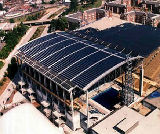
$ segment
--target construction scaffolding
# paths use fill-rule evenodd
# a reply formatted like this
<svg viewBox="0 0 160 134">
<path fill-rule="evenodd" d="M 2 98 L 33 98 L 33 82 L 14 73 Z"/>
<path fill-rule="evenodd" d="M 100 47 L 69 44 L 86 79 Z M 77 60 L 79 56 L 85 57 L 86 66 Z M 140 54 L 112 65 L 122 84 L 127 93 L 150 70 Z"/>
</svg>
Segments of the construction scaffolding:
<svg viewBox="0 0 160 134">
<path fill-rule="evenodd" d="M 134 100 L 134 93 L 133 88 L 134 90 L 133 84 L 134 86 L 134 80 L 132 76 L 132 69 L 133 69 L 132 65 L 132 61 L 130 60 L 128 59 L 130 59 L 130 55 L 128 54 L 126 57 L 127 66 L 126 67 L 125 76 L 124 87 L 122 89 L 122 101 L 125 105 L 129 106 Z"/>
</svg>

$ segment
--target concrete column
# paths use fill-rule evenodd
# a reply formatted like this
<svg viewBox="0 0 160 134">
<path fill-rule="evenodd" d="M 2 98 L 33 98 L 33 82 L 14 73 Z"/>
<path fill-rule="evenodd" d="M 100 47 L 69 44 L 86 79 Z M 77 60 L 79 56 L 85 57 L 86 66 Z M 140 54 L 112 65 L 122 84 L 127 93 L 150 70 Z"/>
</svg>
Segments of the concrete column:
<svg viewBox="0 0 160 134">
<path fill-rule="evenodd" d="M 143 63 L 142 64 L 140 70 L 140 79 L 139 84 L 140 82 L 139 88 L 140 96 L 142 96 L 143 92 L 143 78 L 144 74 Z"/>
<path fill-rule="evenodd" d="M 44 75 L 44 84 L 45 88 L 47 85 L 46 81 L 46 77 Z"/>
<path fill-rule="evenodd" d="M 22 60 L 20 58 L 20 66 L 22 70 Z"/>
<path fill-rule="evenodd" d="M 87 130 L 89 127 L 89 113 L 88 100 L 88 89 L 86 92 L 86 103 L 87 107 L 86 105 L 87 118 Z"/>
<path fill-rule="evenodd" d="M 117 12 L 119 15 L 119 7 L 117 7 Z"/>
<path fill-rule="evenodd" d="M 37 71 L 33 70 L 34 76 L 33 74 L 34 78 L 35 80 L 36 78 L 36 72 Z"/>
<path fill-rule="evenodd" d="M 75 132 L 74 121 L 74 110 L 73 99 L 73 95 L 71 90 L 70 95 L 71 107 L 72 113 L 72 117 L 73 129 Z"/>
<path fill-rule="evenodd" d="M 52 81 L 50 80 L 49 84 L 50 84 L 49 88 L 50 86 L 50 91 L 52 91 L 53 86 L 52 85 Z"/>
<path fill-rule="evenodd" d="M 56 84 L 56 91 L 58 96 L 59 96 L 58 87 Z M 60 104 L 59 99 L 57 99 L 58 103 L 58 108 L 59 106 L 59 102 Z"/>
<path fill-rule="evenodd" d="M 29 65 L 29 75 L 31 75 L 31 67 Z"/>
<path fill-rule="evenodd" d="M 39 82 L 41 83 L 42 82 L 41 79 L 41 75 L 42 74 L 38 73 L 39 77 Z"/>
<path fill-rule="evenodd" d="M 63 89 L 63 96 L 65 102 L 66 100 L 65 89 L 64 91 Z M 66 108 L 66 104 L 64 102 L 65 112 L 65 117 L 67 113 Z"/>
</svg>

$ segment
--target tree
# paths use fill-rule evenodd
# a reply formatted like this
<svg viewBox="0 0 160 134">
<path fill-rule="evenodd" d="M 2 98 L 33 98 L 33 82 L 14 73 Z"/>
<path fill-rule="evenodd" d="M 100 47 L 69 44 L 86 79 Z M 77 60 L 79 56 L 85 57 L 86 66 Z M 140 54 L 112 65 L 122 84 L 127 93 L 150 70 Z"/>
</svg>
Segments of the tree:
<svg viewBox="0 0 160 134">
<path fill-rule="evenodd" d="M 5 36 L 5 32 L 1 30 L 0 31 L 0 37 L 4 37 Z"/>
<path fill-rule="evenodd" d="M 68 29 L 68 20 L 67 22 L 66 18 L 62 17 L 58 19 L 53 19 L 51 22 L 51 24 L 48 30 L 49 33 L 54 31 L 57 30 L 66 31 L 64 30 Z"/>
<path fill-rule="evenodd" d="M 160 27 L 160 21 L 157 26 L 159 29 Z"/>
<path fill-rule="evenodd" d="M 4 10 L 3 9 L 3 6 L 1 2 L 0 4 L 0 11 Z"/>
<path fill-rule="evenodd" d="M 97 0 L 91 0 L 91 4 L 94 4 L 96 1 Z"/>
<path fill-rule="evenodd" d="M 56 30 L 66 31 L 64 30 L 68 28 L 68 20 L 67 22 L 66 18 L 62 17 L 58 19 L 57 22 Z"/>
<path fill-rule="evenodd" d="M 51 0 L 50 3 L 50 4 L 54 4 L 55 2 L 55 0 Z"/>
<path fill-rule="evenodd" d="M 77 11 L 78 1 L 79 0 L 71 0 L 70 7 L 69 6 L 70 11 Z"/>
<path fill-rule="evenodd" d="M 14 18 L 10 19 L 10 23 L 15 23 L 14 19 L 12 19 Z"/>
<path fill-rule="evenodd" d="M 16 64 L 16 60 L 17 59 L 13 58 L 12 57 L 11 62 L 12 63 L 8 64 L 7 73 L 8 71 L 8 77 L 11 79 L 13 79 L 18 69 L 17 62 Z"/>
</svg>

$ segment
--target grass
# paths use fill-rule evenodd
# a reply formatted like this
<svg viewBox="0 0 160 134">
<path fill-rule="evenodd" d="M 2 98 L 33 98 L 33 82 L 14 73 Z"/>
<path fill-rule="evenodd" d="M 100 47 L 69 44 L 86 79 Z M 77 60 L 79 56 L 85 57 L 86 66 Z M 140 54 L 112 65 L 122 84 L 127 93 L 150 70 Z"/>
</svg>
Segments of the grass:
<svg viewBox="0 0 160 134">
<path fill-rule="evenodd" d="M 81 4 L 77 6 L 77 11 L 70 11 L 69 9 L 62 13 L 64 14 L 61 15 L 65 15 L 74 13 L 78 11 L 84 11 L 89 9 L 96 8 L 100 7 L 102 3 L 102 0 L 98 0 L 93 3 L 95 4 L 93 4 L 90 2 L 86 3 L 88 4 L 82 4 L 81 6 Z"/>
<path fill-rule="evenodd" d="M 0 86 L 3 86 L 4 84 L 5 81 L 6 83 L 6 77 L 5 78 L 4 76 L 0 82 Z"/>
<path fill-rule="evenodd" d="M 3 66 L 4 64 L 1 60 L 0 63 L 0 70 Z"/>
<path fill-rule="evenodd" d="M 84 5 L 80 5 L 76 8 L 80 11 L 84 11 L 92 8 L 97 8 L 101 6 L 102 2 L 102 0 L 98 0 L 93 4 L 89 3 Z"/>
<path fill-rule="evenodd" d="M 33 13 L 26 15 L 18 17 L 13 19 L 15 23 L 16 22 L 22 22 L 27 21 L 36 20 L 40 19 L 44 14 L 45 16 L 45 11 L 41 11 L 39 12 Z"/>
<path fill-rule="evenodd" d="M 45 28 L 45 26 L 39 26 L 33 35 L 30 39 L 30 41 L 39 37 L 40 37 L 40 36 L 44 30 Z"/>
</svg>

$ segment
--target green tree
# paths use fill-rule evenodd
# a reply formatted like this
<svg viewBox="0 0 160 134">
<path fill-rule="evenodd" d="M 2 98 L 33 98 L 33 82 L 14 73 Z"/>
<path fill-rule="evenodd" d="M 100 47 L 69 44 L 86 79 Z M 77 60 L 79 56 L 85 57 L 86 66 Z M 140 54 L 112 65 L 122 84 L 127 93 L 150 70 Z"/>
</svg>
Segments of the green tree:
<svg viewBox="0 0 160 134">
<path fill-rule="evenodd" d="M 9 20 L 11 24 L 12 23 L 15 23 L 14 19 L 13 18 Z"/>
<path fill-rule="evenodd" d="M 12 57 L 11 62 L 12 63 L 8 64 L 8 68 L 7 69 L 8 75 L 7 76 L 11 79 L 13 79 L 18 69 L 17 62 L 16 64 L 16 60 L 17 59 L 13 58 Z"/>
<path fill-rule="evenodd" d="M 70 11 L 77 11 L 78 1 L 79 0 L 71 0 L 70 7 L 69 6 Z"/>
<path fill-rule="evenodd" d="M 55 2 L 55 0 L 51 0 L 50 3 L 50 4 L 54 4 Z"/>
<path fill-rule="evenodd" d="M 97 0 L 91 0 L 91 4 L 94 4 L 96 1 Z"/>
<path fill-rule="evenodd" d="M 69 30 L 74 30 L 80 27 L 80 24 L 78 23 L 69 23 Z"/>
<path fill-rule="evenodd" d="M 0 4 L 0 11 L 4 10 L 3 9 L 3 6 L 1 2 Z"/>
<path fill-rule="evenodd" d="M 1 30 L 0 31 L 0 37 L 4 37 L 5 36 L 5 32 Z"/>
<path fill-rule="evenodd" d="M 56 30 L 66 31 L 64 30 L 67 29 L 68 27 L 68 22 L 65 17 L 62 17 L 57 20 Z"/>
<path fill-rule="evenodd" d="M 160 21 L 157 26 L 159 29 L 160 27 Z"/>
<path fill-rule="evenodd" d="M 12 30 L 14 31 L 9 31 L 9 32 L 5 34 L 4 40 L 6 44 L 2 49 L 0 52 L 0 58 L 3 59 L 7 58 L 9 54 L 14 48 L 17 44 L 21 38 L 26 32 L 28 28 L 29 27 L 25 26 L 22 22 L 21 24 L 17 26 L 17 27 Z"/>
<path fill-rule="evenodd" d="M 55 20 L 54 18 L 51 22 L 51 24 L 48 30 L 49 33 L 54 31 L 57 30 L 66 31 L 64 30 L 68 29 L 68 20 L 67 22 L 66 18 L 62 17 L 60 18 Z"/>
</svg>

